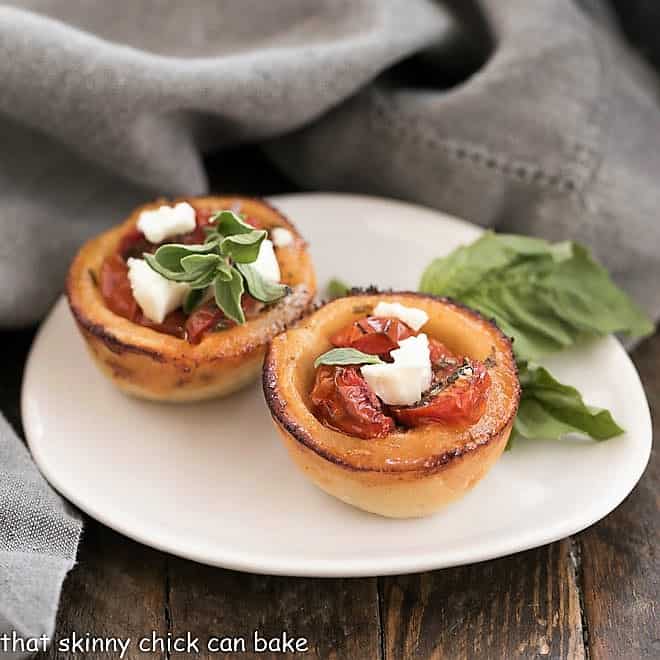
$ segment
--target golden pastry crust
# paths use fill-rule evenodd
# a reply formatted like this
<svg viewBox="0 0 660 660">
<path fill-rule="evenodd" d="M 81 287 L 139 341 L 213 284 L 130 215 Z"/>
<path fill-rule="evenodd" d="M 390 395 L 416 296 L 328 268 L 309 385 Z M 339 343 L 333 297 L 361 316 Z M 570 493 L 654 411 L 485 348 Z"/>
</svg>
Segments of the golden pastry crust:
<svg viewBox="0 0 660 660">
<path fill-rule="evenodd" d="M 272 341 L 264 364 L 263 387 L 273 420 L 293 460 L 316 485 L 338 498 L 361 509 L 391 517 L 412 517 L 428 515 L 463 495 L 484 476 L 505 448 L 519 404 L 520 387 L 510 341 L 494 324 L 475 312 L 452 301 L 416 293 L 367 293 L 337 299 L 327 304 Z M 313 414 L 309 395 L 313 384 L 315 358 L 330 348 L 330 337 L 341 328 L 366 315 L 381 299 L 425 310 L 430 317 L 422 332 L 440 340 L 454 352 L 481 360 L 492 357 L 496 363 L 489 371 L 491 381 L 484 415 L 474 425 L 461 429 L 432 424 L 393 433 L 384 438 L 366 440 L 350 436 L 326 427 Z"/>
<path fill-rule="evenodd" d="M 314 269 L 304 240 L 290 221 L 278 211 L 263 200 L 234 196 L 179 198 L 175 202 L 186 201 L 197 209 L 216 210 L 240 206 L 240 211 L 260 221 L 263 228 L 284 227 L 293 233 L 294 240 L 289 246 L 275 248 L 283 282 L 292 287 L 294 293 L 244 325 L 206 335 L 199 344 L 193 345 L 185 340 L 150 329 L 115 314 L 107 307 L 99 289 L 100 270 L 105 257 L 116 252 L 121 237 L 134 228 L 141 212 L 171 202 L 161 199 L 135 209 L 123 223 L 86 243 L 78 253 L 69 270 L 66 288 L 70 308 L 94 360 L 101 370 L 125 393 L 157 401 L 185 402 L 224 396 L 244 386 L 258 377 L 268 342 L 306 312 L 311 304 L 316 288 Z"/>
</svg>

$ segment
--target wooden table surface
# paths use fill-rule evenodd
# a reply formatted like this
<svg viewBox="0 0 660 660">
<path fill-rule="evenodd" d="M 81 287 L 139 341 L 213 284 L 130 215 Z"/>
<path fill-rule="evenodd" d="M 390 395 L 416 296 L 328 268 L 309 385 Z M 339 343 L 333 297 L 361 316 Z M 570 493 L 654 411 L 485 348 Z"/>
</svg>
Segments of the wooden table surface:
<svg viewBox="0 0 660 660">
<path fill-rule="evenodd" d="M 549 545 L 498 560 L 468 566 L 405 576 L 357 579 L 317 579 L 258 576 L 214 568 L 183 560 L 135 543 L 92 520 L 86 522 L 77 565 L 65 581 L 55 636 L 84 635 L 140 638 L 154 631 L 167 638 L 190 634 L 204 645 L 209 637 L 231 636 L 251 638 L 256 629 L 265 637 L 278 638 L 285 631 L 291 636 L 308 640 L 310 658 L 390 659 L 411 658 L 660 658 L 660 617 L 656 611 L 660 590 L 660 568 L 657 554 L 660 526 L 659 505 L 660 461 L 656 451 L 639 485 L 617 510 L 584 532 Z M 293 190 L 292 184 L 270 169 L 256 151 L 238 151 L 231 160 L 231 171 L 211 162 L 214 189 L 268 194 Z M 20 432 L 19 397 L 22 369 L 34 330 L 0 332 L 8 352 L 0 378 L 0 406 L 10 421 Z M 649 397 L 657 435 L 660 417 L 660 333 L 639 345 L 632 355 Z M 185 654 L 160 652 L 150 656 L 175 657 Z M 140 655 L 133 645 L 126 658 Z M 253 657 L 248 642 L 248 652 L 236 657 Z M 98 652 L 85 657 L 111 657 Z"/>
</svg>

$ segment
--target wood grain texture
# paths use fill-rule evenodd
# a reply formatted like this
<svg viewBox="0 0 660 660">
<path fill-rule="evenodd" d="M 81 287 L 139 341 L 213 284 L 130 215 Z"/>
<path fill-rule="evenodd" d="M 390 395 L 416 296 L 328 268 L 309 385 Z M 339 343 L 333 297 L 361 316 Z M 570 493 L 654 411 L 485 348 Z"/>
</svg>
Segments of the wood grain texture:
<svg viewBox="0 0 660 660">
<path fill-rule="evenodd" d="M 657 551 L 660 546 L 660 457 L 655 446 L 650 463 L 638 486 L 620 507 L 602 521 L 579 535 L 576 541 L 580 544 L 581 568 L 590 653 L 593 660 L 628 658 L 660 658 L 660 558 Z M 636 349 L 632 356 L 641 376 L 649 401 L 654 422 L 654 438 L 660 438 L 660 335 L 656 334 Z"/>
<path fill-rule="evenodd" d="M 84 636 L 87 632 L 96 637 L 131 637 L 132 643 L 124 658 L 166 658 L 164 653 L 139 653 L 138 640 L 156 630 L 157 635 L 167 635 L 165 604 L 166 600 L 166 556 L 129 540 L 101 525 L 88 520 L 85 528 L 83 542 L 77 565 L 68 576 L 65 582 L 58 614 L 55 635 L 56 642 L 72 635 Z M 105 654 L 98 651 L 84 654 L 59 653 L 53 643 L 46 656 L 51 658 L 84 657 L 89 659 L 119 657 L 118 653 Z"/>
<path fill-rule="evenodd" d="M 290 636 L 308 639 L 309 649 L 304 658 L 341 659 L 367 659 L 380 657 L 380 649 L 377 583 L 376 579 L 312 579 L 262 576 L 210 568 L 182 560 L 172 559 L 169 566 L 169 608 L 172 634 L 176 636 L 189 631 L 206 641 L 212 636 L 229 636 L 246 637 L 246 652 L 241 654 L 242 658 L 282 657 L 282 655 L 265 653 L 255 654 L 252 639 L 253 632 L 257 629 L 263 638 L 279 637 L 285 630 Z M 213 657 L 212 653 L 202 653 L 201 657 Z"/>
<path fill-rule="evenodd" d="M 585 657 L 579 599 L 570 540 L 564 541 L 495 561 L 422 574 L 381 579 L 385 658 L 392 660 L 403 658 L 489 659 L 541 657 L 579 659 Z"/>
</svg>

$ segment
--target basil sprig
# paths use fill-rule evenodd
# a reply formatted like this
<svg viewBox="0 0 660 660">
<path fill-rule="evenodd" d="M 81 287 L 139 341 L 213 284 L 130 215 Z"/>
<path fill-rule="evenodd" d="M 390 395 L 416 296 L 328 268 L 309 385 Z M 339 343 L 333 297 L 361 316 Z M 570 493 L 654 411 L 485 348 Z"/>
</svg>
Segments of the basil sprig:
<svg viewBox="0 0 660 660">
<path fill-rule="evenodd" d="M 154 254 L 143 254 L 145 261 L 152 269 L 168 280 L 187 284 L 191 289 L 183 303 L 183 311 L 189 315 L 204 299 L 206 289 L 212 285 L 215 302 L 227 317 L 239 324 L 247 322 L 241 304 L 242 295 L 246 291 L 259 302 L 273 303 L 289 293 L 289 288 L 285 285 L 265 279 L 252 264 L 257 259 L 261 245 L 268 233 L 264 230 L 256 229 L 247 223 L 237 214 L 230 210 L 223 210 L 214 215 L 206 229 L 206 241 L 201 245 L 167 244 L 160 246 Z"/>
<path fill-rule="evenodd" d="M 317 368 L 322 365 L 330 365 L 341 366 L 352 365 L 375 364 L 381 364 L 383 361 L 376 355 L 368 354 L 353 348 L 334 348 L 319 356 L 315 361 L 314 366 Z"/>
<path fill-rule="evenodd" d="M 586 435 L 596 440 L 605 440 L 620 435 L 624 431 L 616 422 L 609 411 L 587 405 L 578 391 L 573 387 L 560 383 L 543 367 L 522 361 L 518 364 L 522 395 L 519 409 L 514 425 L 512 441 L 519 437 L 530 439 L 541 438 L 555 440 L 571 433 Z"/>
<path fill-rule="evenodd" d="M 613 282 L 605 268 L 595 261 L 586 248 L 574 242 L 551 243 L 541 239 L 487 232 L 481 238 L 469 245 L 456 249 L 449 256 L 434 260 L 425 270 L 420 283 L 420 291 L 454 298 L 496 320 L 504 332 L 513 337 L 517 357 L 524 360 L 535 360 L 552 352 L 566 348 L 581 340 L 620 331 L 632 337 L 641 337 L 653 332 L 653 325 L 646 314 Z"/>
<path fill-rule="evenodd" d="M 514 349 L 520 374 L 522 397 L 512 437 L 555 439 L 574 433 L 601 440 L 620 435 L 623 431 L 608 411 L 588 406 L 576 389 L 558 382 L 546 369 L 528 362 L 573 345 L 585 339 L 620 331 L 632 337 L 642 337 L 653 331 L 653 324 L 645 313 L 613 282 L 605 268 L 594 260 L 587 248 L 572 242 L 551 243 L 541 239 L 487 232 L 476 241 L 432 262 L 423 273 L 420 291 L 453 298 L 495 320 L 503 331 L 514 339 Z"/>
</svg>

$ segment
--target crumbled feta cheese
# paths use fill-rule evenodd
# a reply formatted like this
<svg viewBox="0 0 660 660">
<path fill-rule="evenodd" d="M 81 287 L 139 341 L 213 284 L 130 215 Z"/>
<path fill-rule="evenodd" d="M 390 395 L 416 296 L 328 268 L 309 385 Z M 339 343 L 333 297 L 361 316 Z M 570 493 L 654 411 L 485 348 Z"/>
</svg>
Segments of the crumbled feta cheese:
<svg viewBox="0 0 660 660">
<path fill-rule="evenodd" d="M 432 379 L 432 372 L 427 334 L 422 334 L 402 340 L 399 344 L 399 348 L 390 352 L 394 362 L 372 365 L 365 365 L 361 367 L 361 372 L 367 383 L 384 403 L 392 405 L 412 405 L 420 400 L 424 391 L 430 387 Z"/>
<path fill-rule="evenodd" d="M 133 294 L 144 315 L 155 323 L 162 323 L 166 315 L 180 306 L 189 290 L 189 286 L 184 283 L 175 282 L 168 280 L 152 269 L 143 259 L 129 258 L 127 263 L 129 268 L 128 276 Z"/>
<path fill-rule="evenodd" d="M 288 246 L 292 244 L 294 240 L 294 237 L 291 231 L 285 228 L 281 227 L 274 227 L 270 232 L 270 237 L 272 241 L 274 246 L 278 248 Z"/>
<path fill-rule="evenodd" d="M 194 208 L 186 202 L 181 202 L 172 207 L 164 205 L 154 210 L 146 210 L 141 213 L 137 223 L 137 227 L 151 243 L 159 243 L 170 237 L 180 234 L 184 234 L 193 231 L 196 226 L 196 216 Z"/>
<path fill-rule="evenodd" d="M 273 243 L 268 239 L 264 239 L 261 244 L 257 259 L 251 264 L 263 278 L 275 282 L 279 282 L 281 275 L 278 262 L 273 247 Z"/>
<path fill-rule="evenodd" d="M 399 319 L 405 323 L 415 331 L 419 331 L 425 325 L 429 318 L 427 313 L 419 308 L 409 307 L 403 305 L 399 303 L 392 303 L 381 301 L 374 307 L 373 316 L 384 317 L 391 317 Z"/>
</svg>

